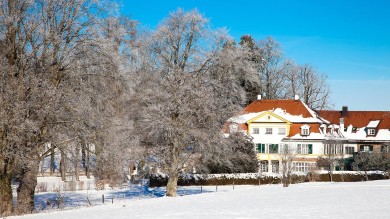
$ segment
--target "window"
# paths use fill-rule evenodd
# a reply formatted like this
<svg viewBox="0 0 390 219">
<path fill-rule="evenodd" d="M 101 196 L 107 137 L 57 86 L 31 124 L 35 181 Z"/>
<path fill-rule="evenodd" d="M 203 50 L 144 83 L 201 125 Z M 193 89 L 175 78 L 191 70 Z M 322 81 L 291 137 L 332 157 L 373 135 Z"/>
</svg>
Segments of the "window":
<svg viewBox="0 0 390 219">
<path fill-rule="evenodd" d="M 278 153 L 278 144 L 270 144 L 268 145 L 269 149 L 269 153 Z"/>
<path fill-rule="evenodd" d="M 253 134 L 259 134 L 259 128 L 253 128 Z"/>
<path fill-rule="evenodd" d="M 360 151 L 363 152 L 372 152 L 373 150 L 373 146 L 371 145 L 360 145 Z"/>
<path fill-rule="evenodd" d="M 312 144 L 298 144 L 297 147 L 297 153 L 300 154 L 312 154 L 312 150 L 313 150 Z"/>
<path fill-rule="evenodd" d="M 279 161 L 277 160 L 272 160 L 271 162 L 272 172 L 275 173 L 279 173 Z"/>
<path fill-rule="evenodd" d="M 310 126 L 306 125 L 305 125 L 301 127 L 301 135 L 304 136 L 308 136 L 310 133 L 309 128 L 310 130 Z"/>
<path fill-rule="evenodd" d="M 386 153 L 390 153 L 390 146 L 386 145 L 382 145 L 381 148 L 381 152 Z"/>
<path fill-rule="evenodd" d="M 345 149 L 345 153 L 348 154 L 352 154 L 356 151 L 354 151 L 354 147 L 352 147 L 346 146 Z"/>
<path fill-rule="evenodd" d="M 265 144 L 257 144 L 257 151 L 260 153 L 266 153 L 266 151 Z"/>
<path fill-rule="evenodd" d="M 268 161 L 267 160 L 263 160 L 261 161 L 260 162 L 260 166 L 259 164 L 260 172 L 268 172 Z"/>
<path fill-rule="evenodd" d="M 375 135 L 375 129 L 368 129 L 368 135 Z"/>
<path fill-rule="evenodd" d="M 278 153 L 278 144 L 257 144 L 257 152 L 260 153 Z"/>
<path fill-rule="evenodd" d="M 272 134 L 272 128 L 266 128 L 266 130 L 265 134 Z"/>
<path fill-rule="evenodd" d="M 233 124 L 231 125 L 230 126 L 230 133 L 236 133 L 238 131 L 238 127 L 237 124 Z"/>
<path fill-rule="evenodd" d="M 286 128 L 278 128 L 278 135 L 285 135 L 286 133 Z"/>
<path fill-rule="evenodd" d="M 294 171 L 299 172 L 309 172 L 309 170 L 315 167 L 315 163 L 301 162 L 294 162 Z"/>
<path fill-rule="evenodd" d="M 336 144 L 330 143 L 332 144 L 325 144 L 324 147 L 324 154 L 329 155 L 339 154 L 343 154 L 343 145 L 341 144 Z"/>
</svg>

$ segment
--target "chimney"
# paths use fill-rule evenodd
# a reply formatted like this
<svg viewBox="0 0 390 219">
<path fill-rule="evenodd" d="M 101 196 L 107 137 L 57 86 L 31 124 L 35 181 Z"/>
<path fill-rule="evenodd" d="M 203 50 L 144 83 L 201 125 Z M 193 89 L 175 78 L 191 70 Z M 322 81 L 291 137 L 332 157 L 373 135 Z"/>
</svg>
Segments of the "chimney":
<svg viewBox="0 0 390 219">
<path fill-rule="evenodd" d="M 299 100 L 299 95 L 295 95 L 294 100 Z"/>
<path fill-rule="evenodd" d="M 348 107 L 347 106 L 343 106 L 342 109 L 341 116 L 343 117 L 347 117 L 348 115 Z"/>
<path fill-rule="evenodd" d="M 261 95 L 257 95 L 257 100 L 261 100 L 262 98 L 262 96 Z"/>
<path fill-rule="evenodd" d="M 344 131 L 344 118 L 340 118 L 340 132 L 343 133 Z"/>
</svg>

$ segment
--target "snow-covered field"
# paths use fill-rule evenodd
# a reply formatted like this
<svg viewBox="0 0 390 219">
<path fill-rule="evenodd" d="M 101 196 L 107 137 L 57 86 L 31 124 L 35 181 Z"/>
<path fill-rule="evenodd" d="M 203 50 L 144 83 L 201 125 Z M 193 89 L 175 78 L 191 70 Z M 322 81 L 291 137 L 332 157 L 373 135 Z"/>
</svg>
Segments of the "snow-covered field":
<svg viewBox="0 0 390 219">
<path fill-rule="evenodd" d="M 55 210 L 38 214 L 19 217 L 9 217 L 13 219 L 20 218 L 26 219 L 31 218 L 41 218 L 62 219 L 66 218 L 93 219 L 108 218 L 112 219 L 131 218 L 274 218 L 376 218 L 390 218 L 390 180 L 382 180 L 378 181 L 345 183 L 333 183 L 325 182 L 296 184 L 284 189 L 281 185 L 241 186 L 235 186 L 235 190 L 230 186 L 219 186 L 217 193 L 214 187 L 203 187 L 203 193 L 200 195 L 200 187 L 182 187 L 180 192 L 181 196 L 173 198 L 169 197 L 159 197 L 164 193 L 163 189 L 139 191 L 134 187 L 127 191 L 116 191 L 117 194 L 124 194 L 124 199 L 114 200 L 114 204 L 108 202 L 91 207 L 84 207 L 75 209 Z M 79 193 L 80 197 L 87 193 Z M 49 194 L 42 194 L 38 196 L 44 196 Z"/>
</svg>

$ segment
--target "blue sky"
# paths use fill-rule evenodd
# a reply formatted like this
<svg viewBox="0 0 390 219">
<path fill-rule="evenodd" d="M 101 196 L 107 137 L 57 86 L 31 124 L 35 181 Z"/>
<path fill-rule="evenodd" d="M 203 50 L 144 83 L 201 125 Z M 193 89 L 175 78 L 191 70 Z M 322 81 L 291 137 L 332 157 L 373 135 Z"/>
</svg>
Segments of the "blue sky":
<svg viewBox="0 0 390 219">
<path fill-rule="evenodd" d="M 231 35 L 238 41 L 243 34 L 251 34 L 257 41 L 271 36 L 281 43 L 286 56 L 292 59 L 299 64 L 307 63 L 315 66 L 318 71 L 328 75 L 328 82 L 332 91 L 331 99 L 335 109 L 340 109 L 344 104 L 352 110 L 383 110 L 390 111 L 390 1 L 384 0 L 326 0 L 321 1 L 305 0 L 271 0 L 223 1 L 201 0 L 123 0 L 119 2 L 123 7 L 121 11 L 150 29 L 155 28 L 162 19 L 167 17 L 169 13 L 178 9 L 190 10 L 196 8 L 209 19 L 213 27 L 226 27 Z"/>
</svg>

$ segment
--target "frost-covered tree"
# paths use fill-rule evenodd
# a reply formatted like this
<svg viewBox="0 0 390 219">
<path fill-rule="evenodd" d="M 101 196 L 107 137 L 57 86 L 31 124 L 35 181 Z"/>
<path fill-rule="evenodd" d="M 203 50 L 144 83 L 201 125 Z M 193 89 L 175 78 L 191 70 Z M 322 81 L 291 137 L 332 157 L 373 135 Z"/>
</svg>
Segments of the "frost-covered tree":
<svg viewBox="0 0 390 219">
<path fill-rule="evenodd" d="M 210 173 L 253 173 L 257 172 L 258 161 L 254 145 L 249 137 L 241 133 L 232 133 L 228 138 L 222 139 L 219 145 L 223 150 L 208 151 L 208 155 L 203 157 L 205 157 L 203 162 L 206 167 L 206 171 Z"/>
<path fill-rule="evenodd" d="M 208 25 L 208 20 L 196 10 L 188 12 L 179 9 L 175 12 L 171 13 L 145 41 L 147 42 L 141 54 L 146 54 L 148 61 L 138 63 L 147 63 L 137 70 L 138 82 L 135 87 L 134 102 L 136 129 L 140 137 L 140 141 L 149 155 L 148 161 L 154 161 L 160 170 L 168 174 L 167 196 L 176 196 L 178 175 L 181 172 L 192 172 L 194 165 L 200 160 L 200 156 L 211 148 L 215 148 L 216 144 L 221 138 L 221 132 L 224 121 L 240 109 L 239 105 L 243 95 L 237 82 L 237 78 L 232 75 L 233 69 L 237 68 L 235 59 L 224 60 L 231 55 L 224 54 L 222 49 L 227 40 L 225 32 L 211 30 Z"/>
<path fill-rule="evenodd" d="M 249 66 L 252 66 L 253 71 L 242 71 L 246 74 L 241 74 L 240 81 L 241 85 L 244 89 L 246 93 L 246 101 L 244 107 L 257 99 L 257 95 L 262 94 L 262 90 L 263 86 L 260 79 L 259 74 L 259 69 L 261 61 L 260 50 L 253 37 L 249 35 L 243 35 L 240 39 L 239 46 L 247 52 L 240 56 L 248 62 Z"/>
<path fill-rule="evenodd" d="M 32 0 L 10 0 L 0 2 L 0 53 L 1 67 L 0 102 L 1 106 L 0 117 L 1 140 L 0 145 L 0 190 L 1 214 L 10 214 L 12 210 L 12 197 L 10 183 L 13 178 L 19 181 L 17 201 L 17 213 L 24 213 L 31 212 L 34 207 L 34 193 L 40 160 L 53 150 L 46 147 L 48 142 L 64 151 L 80 150 L 81 142 L 92 141 L 96 132 L 107 127 L 107 122 L 110 117 L 109 113 L 115 105 L 116 101 L 107 102 L 120 96 L 123 87 L 119 88 L 113 82 L 120 77 L 119 73 L 120 65 L 112 43 L 104 38 L 98 31 L 100 19 L 108 15 L 107 11 L 102 9 L 109 8 L 106 1 L 74 0 Z M 76 148 L 68 148 L 72 144 Z"/>
</svg>

